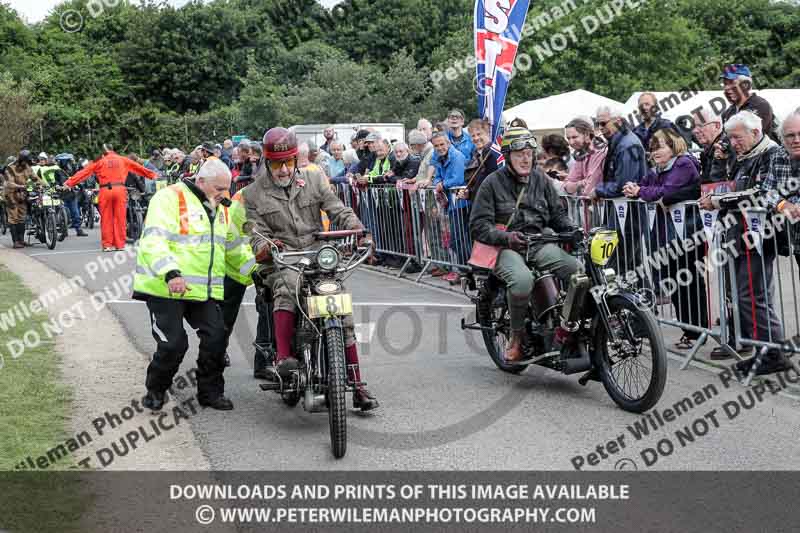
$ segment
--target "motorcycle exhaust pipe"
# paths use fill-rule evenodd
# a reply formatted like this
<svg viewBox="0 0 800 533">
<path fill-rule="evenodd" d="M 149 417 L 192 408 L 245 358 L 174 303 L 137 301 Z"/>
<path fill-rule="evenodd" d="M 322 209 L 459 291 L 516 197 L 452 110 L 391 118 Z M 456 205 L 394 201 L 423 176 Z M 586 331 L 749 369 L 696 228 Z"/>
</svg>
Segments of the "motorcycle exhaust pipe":
<svg viewBox="0 0 800 533">
<path fill-rule="evenodd" d="M 568 330 L 574 331 L 574 328 L 567 327 L 579 322 L 581 318 L 582 307 L 591 284 L 588 276 L 579 272 L 572 275 L 570 282 L 570 287 L 565 298 L 562 308 L 562 327 Z"/>
<path fill-rule="evenodd" d="M 569 375 L 577 373 L 585 372 L 591 369 L 592 363 L 587 349 L 585 343 L 578 342 L 579 357 L 565 359 L 563 360 L 564 366 L 563 372 L 565 375 Z"/>
</svg>

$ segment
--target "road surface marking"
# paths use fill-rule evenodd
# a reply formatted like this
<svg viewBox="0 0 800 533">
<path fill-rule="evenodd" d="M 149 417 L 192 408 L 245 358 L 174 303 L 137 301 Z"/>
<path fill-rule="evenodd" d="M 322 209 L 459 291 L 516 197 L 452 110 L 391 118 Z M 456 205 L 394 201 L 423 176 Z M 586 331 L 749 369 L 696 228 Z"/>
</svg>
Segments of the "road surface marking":
<svg viewBox="0 0 800 533">
<path fill-rule="evenodd" d="M 437 303 L 415 302 L 403 303 L 405 302 L 361 302 L 357 303 L 353 303 L 353 307 L 422 307 L 445 308 L 471 308 L 475 304 L 447 304 Z M 144 304 L 144 301 L 134 300 L 108 300 L 106 304 Z M 255 302 L 243 302 L 241 306 L 255 306 Z"/>
<path fill-rule="evenodd" d="M 29 254 L 27 256 L 31 257 L 50 256 L 55 255 L 78 254 L 83 253 L 102 253 L 103 249 L 97 249 L 95 250 L 76 250 L 53 252 L 45 252 Z"/>
</svg>

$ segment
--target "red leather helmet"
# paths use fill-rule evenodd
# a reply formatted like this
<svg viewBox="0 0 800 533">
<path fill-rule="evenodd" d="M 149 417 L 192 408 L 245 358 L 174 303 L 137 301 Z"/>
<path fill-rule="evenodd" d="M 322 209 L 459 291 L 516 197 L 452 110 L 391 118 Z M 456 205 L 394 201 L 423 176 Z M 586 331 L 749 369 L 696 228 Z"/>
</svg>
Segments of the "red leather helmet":
<svg viewBox="0 0 800 533">
<path fill-rule="evenodd" d="M 263 138 L 263 154 L 265 159 L 271 161 L 289 159 L 295 157 L 298 153 L 298 143 L 296 135 L 287 129 L 278 127 L 267 130 Z"/>
</svg>

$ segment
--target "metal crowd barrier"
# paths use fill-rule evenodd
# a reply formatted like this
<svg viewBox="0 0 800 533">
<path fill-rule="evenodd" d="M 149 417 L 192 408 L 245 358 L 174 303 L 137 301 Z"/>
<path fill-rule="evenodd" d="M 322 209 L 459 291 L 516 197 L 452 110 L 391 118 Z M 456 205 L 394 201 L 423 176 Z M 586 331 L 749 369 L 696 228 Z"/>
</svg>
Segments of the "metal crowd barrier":
<svg viewBox="0 0 800 533">
<path fill-rule="evenodd" d="M 399 188 L 393 185 L 371 185 L 364 188 L 352 187 L 348 184 L 336 184 L 335 189 L 338 197 L 349 207 L 353 208 L 366 228 L 373 234 L 377 254 L 399 257 L 405 260 L 397 275 L 401 277 L 414 261 L 421 269 L 415 281 L 420 280 L 430 267 L 435 265 L 456 271 L 460 268 L 466 268 L 471 251 L 471 241 L 468 230 L 469 214 L 469 201 L 458 199 L 458 192 L 464 188 L 453 189 L 445 193 L 437 193 L 434 188 L 421 188 L 417 189 Z M 335 230 L 335 223 L 330 227 Z"/>
<path fill-rule="evenodd" d="M 573 220 L 586 230 L 600 226 L 617 229 L 621 241 L 609 266 L 618 271 L 618 278 L 651 305 L 660 323 L 680 329 L 693 345 L 688 351 L 669 350 L 685 358 L 681 368 L 686 369 L 704 345 L 712 339 L 733 357 L 743 359 L 737 350 L 750 346 L 755 347 L 760 358 L 770 349 L 800 354 L 800 300 L 798 296 L 800 249 L 785 257 L 771 253 L 765 209 L 753 208 L 734 214 L 747 220 L 752 244 L 737 255 L 730 239 L 742 236 L 719 230 L 717 212 L 701 210 L 694 201 L 665 206 L 660 203 L 623 198 L 596 200 L 573 196 L 561 196 L 564 205 Z M 471 252 L 469 224 L 470 203 L 457 197 L 461 188 L 440 193 L 433 188 L 405 189 L 387 185 L 356 188 L 340 183 L 335 190 L 344 203 L 353 208 L 374 237 L 378 253 L 402 258 L 404 262 L 397 275 L 402 276 L 413 261 L 421 267 L 415 281 L 419 282 L 432 265 L 455 271 L 466 266 Z"/>
<path fill-rule="evenodd" d="M 687 352 L 669 350 L 685 358 L 681 369 L 687 368 L 703 345 L 711 338 L 732 357 L 743 359 L 736 349 L 755 347 L 759 360 L 771 349 L 790 354 L 800 353 L 800 317 L 796 263 L 800 266 L 800 250 L 793 250 L 787 258 L 774 252 L 773 228 L 767 222 L 766 208 L 751 208 L 731 213 L 725 218 L 736 217 L 746 222 L 747 231 L 725 230 L 718 211 L 701 210 L 694 200 L 666 206 L 659 203 L 621 198 L 597 201 L 565 196 L 564 201 L 571 217 L 586 229 L 601 225 L 618 230 L 621 242 L 611 264 L 630 288 L 639 292 L 651 303 L 660 323 L 681 329 L 694 346 Z M 792 242 L 792 226 L 787 223 L 788 241 Z"/>
</svg>

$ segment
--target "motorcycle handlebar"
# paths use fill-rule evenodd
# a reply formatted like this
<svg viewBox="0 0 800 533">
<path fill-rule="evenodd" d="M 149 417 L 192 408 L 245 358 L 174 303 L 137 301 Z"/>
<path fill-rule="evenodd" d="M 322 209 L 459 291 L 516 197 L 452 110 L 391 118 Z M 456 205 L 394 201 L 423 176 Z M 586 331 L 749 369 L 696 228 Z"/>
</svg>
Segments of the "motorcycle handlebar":
<svg viewBox="0 0 800 533">
<path fill-rule="evenodd" d="M 356 229 L 354 230 L 337 230 L 333 231 L 317 232 L 314 234 L 317 239 L 322 240 L 333 240 L 353 236 L 360 236 L 366 233 L 366 230 L 362 229 Z"/>
<path fill-rule="evenodd" d="M 539 243 L 543 242 L 548 243 L 565 243 L 576 242 L 583 239 L 585 236 L 582 230 L 577 229 L 572 231 L 553 234 L 526 234 L 525 239 L 530 243 Z"/>
<path fill-rule="evenodd" d="M 272 254 L 272 258 L 275 264 L 282 266 L 299 273 L 312 274 L 320 271 L 316 269 L 308 270 L 306 267 L 311 265 L 301 262 L 296 264 L 288 263 L 284 258 L 291 257 L 307 257 L 316 256 L 318 251 L 314 250 L 298 252 L 290 252 L 282 253 L 274 243 L 271 247 Z M 356 253 L 360 255 L 358 260 L 354 262 L 350 261 L 344 266 L 337 267 L 336 272 L 341 273 L 347 272 L 354 269 L 362 264 L 370 255 L 374 247 L 374 243 L 369 242 L 367 246 L 361 246 L 356 248 Z"/>
</svg>

